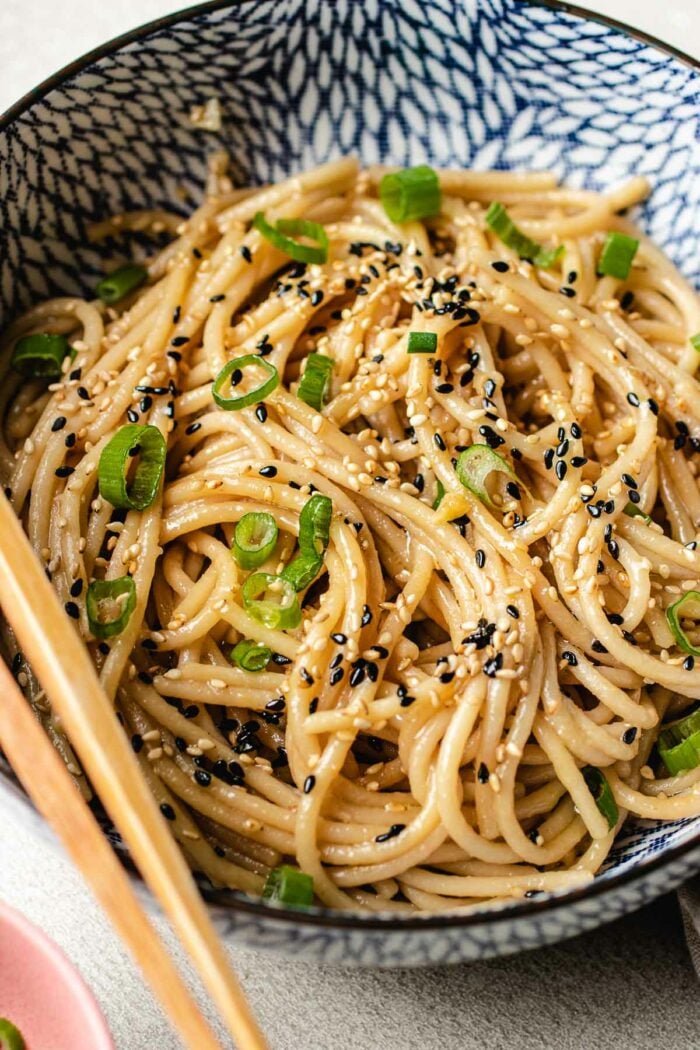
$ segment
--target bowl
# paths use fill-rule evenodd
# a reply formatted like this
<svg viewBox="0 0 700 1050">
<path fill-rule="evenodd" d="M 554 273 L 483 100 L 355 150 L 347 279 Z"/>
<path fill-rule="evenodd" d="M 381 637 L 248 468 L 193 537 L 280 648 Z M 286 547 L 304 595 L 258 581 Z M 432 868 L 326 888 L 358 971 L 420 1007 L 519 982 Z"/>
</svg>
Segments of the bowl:
<svg viewBox="0 0 700 1050">
<path fill-rule="evenodd" d="M 22 1033 L 28 1050 L 114 1050 L 114 1045 L 98 1007 L 89 989 L 67 958 L 53 942 L 18 912 L 0 903 L 0 1013 L 12 1021 Z"/>
<path fill-rule="evenodd" d="M 0 257 L 0 307 L 2 322 L 41 297 L 90 288 L 104 269 L 99 247 L 87 244 L 86 224 L 115 212 L 144 206 L 189 208 L 197 199 L 204 177 L 206 154 L 223 146 L 231 154 L 234 179 L 240 184 L 268 182 L 353 150 L 366 162 L 382 160 L 404 165 L 428 160 L 439 166 L 551 169 L 571 186 L 603 189 L 633 174 L 649 175 L 655 189 L 637 219 L 691 281 L 700 277 L 700 160 L 694 138 L 700 106 L 700 64 L 625 27 L 558 3 L 511 0 L 219 0 L 155 22 L 99 48 L 47 81 L 15 106 L 0 124 L 1 210 L 5 245 Z M 467 914 L 402 918 L 275 908 L 228 893 L 207 893 L 212 919 L 225 940 L 314 960 L 386 967 L 454 962 L 513 952 L 550 943 L 611 920 L 669 890 L 700 869 L 700 818 L 661 824 L 638 820 L 626 824 L 601 874 L 590 887 Z M 216 95 L 222 104 L 223 125 L 219 133 L 196 131 L 188 120 L 190 108 Z M 6 770 L 1 779 L 3 804 L 21 806 L 41 835 L 47 831 Z M 156 907 L 142 884 L 136 882 L 151 908 Z"/>
</svg>

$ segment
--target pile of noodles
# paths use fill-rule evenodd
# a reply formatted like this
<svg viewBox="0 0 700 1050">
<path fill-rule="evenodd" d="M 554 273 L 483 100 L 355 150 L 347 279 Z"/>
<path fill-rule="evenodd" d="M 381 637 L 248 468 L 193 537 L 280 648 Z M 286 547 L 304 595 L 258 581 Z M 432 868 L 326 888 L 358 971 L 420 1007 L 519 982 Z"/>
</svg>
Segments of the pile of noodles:
<svg viewBox="0 0 700 1050">
<path fill-rule="evenodd" d="M 661 724 L 685 710 L 700 691 L 700 669 L 676 643 L 664 610 L 700 583 L 699 492 L 700 387 L 694 376 L 699 354 L 687 340 L 700 329 L 699 300 L 664 256 L 622 214 L 648 192 L 639 178 L 605 195 L 561 188 L 549 174 L 441 172 L 442 210 L 438 218 L 394 226 L 377 199 L 381 172 L 344 159 L 263 189 L 233 189 L 217 156 L 202 205 L 187 219 L 156 211 L 125 214 L 95 228 L 94 237 L 115 236 L 128 257 L 131 230 L 173 234 L 168 245 L 148 260 L 148 282 L 114 309 L 96 300 L 60 297 L 33 307 L 4 336 L 6 363 L 18 336 L 33 332 L 66 333 L 76 354 L 52 384 L 7 372 L 2 387 L 1 471 L 14 507 L 87 646 L 157 800 L 187 858 L 212 884 L 260 895 L 269 871 L 285 861 L 302 867 L 324 905 L 398 912 L 451 909 L 583 885 L 601 867 L 626 814 L 669 821 L 700 814 L 700 767 L 670 778 L 653 751 Z M 242 571 L 231 551 L 236 523 L 248 512 L 270 512 L 281 538 L 263 571 L 278 574 L 295 554 L 300 512 L 314 491 L 331 497 L 333 516 L 322 572 L 302 596 L 302 625 L 286 630 L 263 626 L 241 602 Z M 98 493 L 98 465 L 102 448 L 126 422 L 154 425 L 167 438 L 167 463 L 162 490 L 150 508 L 119 513 Z M 227 412 L 212 399 L 212 381 L 231 357 L 262 354 L 282 380 L 262 404 Z M 300 217 L 325 225 L 330 245 L 327 263 L 304 266 L 291 261 L 250 225 L 259 210 L 270 220 Z M 90 634 L 84 603 L 89 582 L 127 575 L 135 580 L 136 606 L 121 634 L 101 642 Z M 489 231 L 483 217 L 496 198 L 525 234 L 565 253 L 547 270 L 521 259 Z M 462 484 L 454 468 L 458 454 L 475 443 L 491 446 L 508 465 L 516 484 L 494 476 L 487 501 Z M 15 654 L 14 671 L 84 794 L 91 794 L 77 758 L 21 654 Z M 610 230 L 634 234 L 641 242 L 627 280 L 597 275 L 596 260 Z M 310 350 L 333 359 L 331 394 L 320 413 L 295 394 Z M 232 663 L 231 648 L 241 639 L 256 639 L 274 654 L 266 669 L 252 673 Z M 582 773 L 602 769 L 620 814 L 612 829 Z M 409 330 L 437 334 L 435 354 L 406 353 Z M 632 491 L 645 518 L 626 513 Z"/>
</svg>

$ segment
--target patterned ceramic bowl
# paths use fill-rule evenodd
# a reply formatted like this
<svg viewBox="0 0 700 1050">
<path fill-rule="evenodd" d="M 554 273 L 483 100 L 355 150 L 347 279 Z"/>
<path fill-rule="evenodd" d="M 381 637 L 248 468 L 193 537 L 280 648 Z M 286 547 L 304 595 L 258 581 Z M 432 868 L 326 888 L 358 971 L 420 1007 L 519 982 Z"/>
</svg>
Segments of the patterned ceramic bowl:
<svg viewBox="0 0 700 1050">
<path fill-rule="evenodd" d="M 655 189 L 639 220 L 691 280 L 700 277 L 700 160 L 696 135 L 700 104 L 700 65 L 613 23 L 602 23 L 561 4 L 496 0 L 219 0 L 154 23 L 103 47 L 57 75 L 15 106 L 0 125 L 0 308 L 4 325 L 10 314 L 47 295 L 90 288 L 102 268 L 99 248 L 86 245 L 85 225 L 116 211 L 145 206 L 190 206 L 201 190 L 207 151 L 223 146 L 230 152 L 238 182 L 270 181 L 351 150 L 364 160 L 474 167 L 552 169 L 572 186 L 601 189 L 632 174 L 648 174 Z M 311 959 L 383 966 L 451 962 L 516 951 L 565 938 L 636 908 L 700 870 L 700 818 L 659 825 L 638 821 L 625 826 L 606 868 L 590 888 L 465 915 L 402 919 L 276 909 L 230 895 L 210 894 L 212 917 L 224 938 Z M 190 107 L 217 95 L 225 118 L 219 135 L 194 131 L 188 119 Z M 2 778 L 4 804 L 22 805 L 27 819 L 47 831 L 8 774 Z"/>
</svg>

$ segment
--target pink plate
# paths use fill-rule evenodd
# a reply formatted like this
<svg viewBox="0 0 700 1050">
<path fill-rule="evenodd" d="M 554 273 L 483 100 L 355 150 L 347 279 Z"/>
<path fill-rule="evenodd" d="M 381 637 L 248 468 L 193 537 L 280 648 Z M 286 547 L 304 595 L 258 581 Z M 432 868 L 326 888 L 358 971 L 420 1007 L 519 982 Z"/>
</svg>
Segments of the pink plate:
<svg viewBox="0 0 700 1050">
<path fill-rule="evenodd" d="M 23 1034 L 27 1050 L 114 1050 L 114 1044 L 91 992 L 63 953 L 41 932 L 17 912 L 0 903 L 0 1016 L 11 1020 Z"/>
</svg>

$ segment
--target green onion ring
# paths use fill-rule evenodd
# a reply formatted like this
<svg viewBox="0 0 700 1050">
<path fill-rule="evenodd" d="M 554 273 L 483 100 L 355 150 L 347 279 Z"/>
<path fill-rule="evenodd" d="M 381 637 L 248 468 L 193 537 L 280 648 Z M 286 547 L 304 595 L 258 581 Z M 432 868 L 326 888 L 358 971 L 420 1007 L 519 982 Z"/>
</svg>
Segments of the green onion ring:
<svg viewBox="0 0 700 1050">
<path fill-rule="evenodd" d="M 307 907 L 313 904 L 313 878 L 291 865 L 281 865 L 271 870 L 267 878 L 263 891 L 263 899 L 273 902 L 300 907 Z"/>
<path fill-rule="evenodd" d="M 586 766 L 581 771 L 587 786 L 594 798 L 597 808 L 606 819 L 611 830 L 616 826 L 619 818 L 619 810 L 608 781 L 600 769 L 592 766 Z"/>
<path fill-rule="evenodd" d="M 35 333 L 19 338 L 15 344 L 11 358 L 11 367 L 28 378 L 59 378 L 62 373 L 62 362 L 71 349 L 66 336 L 50 333 Z"/>
<path fill-rule="evenodd" d="M 502 473 L 512 480 L 518 481 L 517 476 L 502 457 L 487 445 L 483 444 L 473 444 L 460 453 L 457 463 L 456 472 L 461 483 L 490 508 L 495 506 L 486 488 L 486 480 L 492 472 Z"/>
<path fill-rule="evenodd" d="M 136 587 L 132 576 L 124 576 L 115 579 L 107 580 L 94 580 L 88 587 L 86 598 L 86 610 L 90 631 L 96 638 L 105 639 L 121 633 L 125 628 L 136 606 Z M 119 603 L 120 610 L 116 616 L 106 621 L 102 615 L 102 603 L 115 603 L 122 595 L 126 595 L 126 599 Z"/>
<path fill-rule="evenodd" d="M 156 498 L 164 470 L 167 451 L 166 441 L 158 428 L 152 425 L 127 424 L 120 428 L 101 451 L 98 468 L 98 480 L 100 495 L 116 508 L 143 510 L 152 505 Z M 130 481 L 126 481 L 129 461 L 139 451 L 140 460 Z"/>
<path fill-rule="evenodd" d="M 230 411 L 237 411 L 263 401 L 270 394 L 276 389 L 280 382 L 279 374 L 275 366 L 264 358 L 254 354 L 247 354 L 230 360 L 218 374 L 212 386 L 213 399 L 220 408 Z M 258 387 L 238 397 L 225 396 L 222 392 L 227 384 L 236 372 L 252 366 L 258 366 L 266 372 L 268 377 Z"/>
<path fill-rule="evenodd" d="M 249 615 L 266 627 L 284 629 L 297 627 L 301 621 L 301 611 L 294 587 L 290 582 L 279 576 L 256 571 L 245 580 L 242 589 L 243 604 Z M 280 602 L 268 597 L 268 591 L 281 594 Z"/>
<path fill-rule="evenodd" d="M 275 247 L 297 262 L 312 264 L 321 264 L 327 262 L 329 242 L 326 230 L 321 224 L 301 219 L 278 219 L 274 226 L 269 223 L 262 212 L 258 210 L 253 220 L 253 227 Z M 318 246 L 305 245 L 293 239 L 294 236 L 303 236 L 316 241 Z"/>
<path fill-rule="evenodd" d="M 251 639 L 243 639 L 236 644 L 231 653 L 231 658 L 241 669 L 251 672 L 261 672 L 267 667 L 272 655 L 271 650 L 266 646 Z"/>
<path fill-rule="evenodd" d="M 235 528 L 233 547 L 233 553 L 239 565 L 245 569 L 255 569 L 266 561 L 272 554 L 276 545 L 278 537 L 278 527 L 274 517 L 266 512 L 248 512 L 240 519 Z"/>
</svg>

